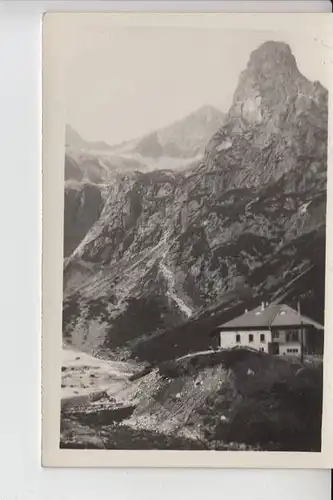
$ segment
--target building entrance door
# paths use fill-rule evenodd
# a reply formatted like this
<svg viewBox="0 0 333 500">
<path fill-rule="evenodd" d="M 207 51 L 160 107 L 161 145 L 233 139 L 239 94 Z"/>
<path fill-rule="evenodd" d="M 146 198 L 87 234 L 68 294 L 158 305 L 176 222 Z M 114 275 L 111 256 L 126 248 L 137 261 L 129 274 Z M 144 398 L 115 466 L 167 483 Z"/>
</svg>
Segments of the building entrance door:
<svg viewBox="0 0 333 500">
<path fill-rule="evenodd" d="M 268 345 L 268 353 L 272 355 L 279 355 L 279 344 L 276 342 L 270 342 Z"/>
</svg>

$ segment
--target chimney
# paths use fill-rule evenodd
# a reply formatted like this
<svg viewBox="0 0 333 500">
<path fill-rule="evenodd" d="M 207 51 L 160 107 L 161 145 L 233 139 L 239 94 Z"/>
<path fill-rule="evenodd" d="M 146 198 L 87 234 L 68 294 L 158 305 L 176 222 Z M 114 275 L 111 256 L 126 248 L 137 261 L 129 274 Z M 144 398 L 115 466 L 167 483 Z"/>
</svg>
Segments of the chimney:
<svg viewBox="0 0 333 500">
<path fill-rule="evenodd" d="M 263 312 L 265 308 L 265 304 L 263 301 L 261 304 L 261 309 Z"/>
</svg>

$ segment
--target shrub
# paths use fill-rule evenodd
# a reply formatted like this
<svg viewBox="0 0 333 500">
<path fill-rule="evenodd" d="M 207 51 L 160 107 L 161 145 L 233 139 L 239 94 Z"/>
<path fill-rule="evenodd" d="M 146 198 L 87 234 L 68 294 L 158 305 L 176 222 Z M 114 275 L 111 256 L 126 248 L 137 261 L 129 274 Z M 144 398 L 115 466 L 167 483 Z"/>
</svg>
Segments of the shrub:
<svg viewBox="0 0 333 500">
<path fill-rule="evenodd" d="M 165 362 L 160 365 L 159 368 L 159 374 L 164 378 L 177 378 L 183 375 L 184 374 L 184 370 L 181 365 L 182 364 L 176 364 L 176 362 L 170 361 L 169 362 Z"/>
<path fill-rule="evenodd" d="M 308 373 L 304 376 L 295 376 L 286 382 L 278 381 L 269 389 L 239 398 L 238 402 L 234 405 L 229 422 L 219 422 L 216 426 L 213 439 L 227 442 L 237 441 L 252 445 L 258 445 L 267 450 L 279 449 L 281 451 L 320 451 L 321 445 L 322 386 L 320 373 Z"/>
</svg>

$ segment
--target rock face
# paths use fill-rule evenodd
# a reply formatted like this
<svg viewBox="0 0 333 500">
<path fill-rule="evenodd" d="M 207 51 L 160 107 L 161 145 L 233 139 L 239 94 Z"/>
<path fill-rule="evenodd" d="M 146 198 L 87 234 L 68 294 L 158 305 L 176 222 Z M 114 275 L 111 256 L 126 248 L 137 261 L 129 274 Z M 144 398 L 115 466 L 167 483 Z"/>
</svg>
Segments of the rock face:
<svg viewBox="0 0 333 500">
<path fill-rule="evenodd" d="M 68 181 L 87 182 L 95 184 L 103 184 L 110 181 L 111 176 L 107 166 L 98 156 L 87 154 L 78 155 L 71 151 L 66 151 L 65 158 L 65 165 L 64 172 L 65 182 Z"/>
<path fill-rule="evenodd" d="M 102 207 L 102 196 L 100 188 L 92 184 L 85 183 L 71 184 L 68 183 L 65 187 L 64 218 L 64 256 L 68 257 L 80 242 L 99 217 Z"/>
<path fill-rule="evenodd" d="M 162 171 L 130 174 L 111 185 L 101 215 L 65 264 L 64 334 L 67 340 L 89 350 L 91 341 L 96 346 L 96 336 L 89 325 L 96 320 L 102 334 L 100 346 L 154 361 L 159 357 L 169 358 L 207 344 L 211 326 L 225 318 L 228 311 L 233 314 L 241 307 L 259 299 L 272 300 L 282 297 L 294 306 L 293 300 L 300 297 L 309 314 L 315 319 L 323 321 L 327 147 L 327 91 L 317 82 L 311 83 L 301 75 L 288 45 L 276 42 L 267 42 L 252 53 L 247 67 L 241 75 L 229 113 L 207 144 L 203 161 L 185 173 Z M 198 344 L 194 335 L 190 336 L 189 330 L 200 337 Z"/>
<path fill-rule="evenodd" d="M 136 147 L 136 152 L 143 156 L 153 158 L 157 158 L 163 155 L 163 148 L 159 141 L 157 133 L 156 132 L 142 138 L 139 142 Z"/>
<path fill-rule="evenodd" d="M 206 105 L 186 117 L 186 118 L 175 123 L 158 131 L 158 139 L 163 148 L 164 154 L 174 157 L 194 157 L 203 153 L 207 143 L 215 132 L 220 128 L 225 118 L 225 114 L 212 106 Z"/>
<path fill-rule="evenodd" d="M 224 179 L 229 187 L 257 187 L 279 179 L 285 174 L 299 172 L 304 176 L 304 188 L 313 174 L 322 185 L 326 183 L 326 148 L 327 120 L 327 91 L 317 82 L 311 83 L 299 73 L 295 59 L 290 50 L 289 46 L 283 43 L 267 42 L 252 53 L 246 70 L 241 74 L 228 117 L 226 126 L 220 129 L 212 139 L 207 150 L 206 164 L 211 171 L 224 169 Z M 226 168 L 231 175 L 226 175 Z"/>
</svg>

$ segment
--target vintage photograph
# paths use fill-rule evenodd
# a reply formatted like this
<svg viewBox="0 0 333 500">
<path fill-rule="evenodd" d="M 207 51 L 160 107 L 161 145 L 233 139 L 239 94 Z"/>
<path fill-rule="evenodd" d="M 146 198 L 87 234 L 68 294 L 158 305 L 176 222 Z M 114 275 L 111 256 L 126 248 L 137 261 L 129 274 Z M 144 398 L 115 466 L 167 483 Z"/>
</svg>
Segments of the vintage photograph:
<svg viewBox="0 0 333 500">
<path fill-rule="evenodd" d="M 65 121 L 63 129 L 63 214 L 62 352 L 59 370 L 60 400 L 60 450 L 195 450 L 279 452 L 322 452 L 323 377 L 325 326 L 325 274 L 329 75 L 321 23 L 314 23 L 312 31 L 302 29 L 302 23 L 279 23 L 280 28 L 227 28 L 131 24 L 113 25 L 100 16 L 77 25 L 68 52 L 64 81 Z"/>
</svg>

